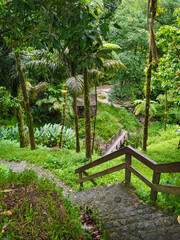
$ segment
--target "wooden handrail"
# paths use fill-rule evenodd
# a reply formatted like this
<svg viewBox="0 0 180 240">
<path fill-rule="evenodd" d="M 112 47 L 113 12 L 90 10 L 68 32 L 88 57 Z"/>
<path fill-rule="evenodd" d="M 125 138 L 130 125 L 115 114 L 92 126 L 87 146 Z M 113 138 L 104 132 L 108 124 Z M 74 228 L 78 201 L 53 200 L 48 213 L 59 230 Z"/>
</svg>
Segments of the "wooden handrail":
<svg viewBox="0 0 180 240">
<path fill-rule="evenodd" d="M 180 172 L 180 164 L 179 164 L 180 162 L 170 162 L 172 163 L 167 163 L 157 164 L 155 168 L 155 171 L 161 173 L 167 173 Z"/>
<path fill-rule="evenodd" d="M 121 148 L 121 149 L 109 154 L 102 157 L 85 165 L 75 170 L 75 173 L 79 173 L 84 171 L 85 170 L 89 169 L 96 166 L 108 161 L 123 155 L 126 153 L 126 148 L 128 147 L 125 147 Z"/>
<path fill-rule="evenodd" d="M 114 152 L 100 158 L 81 167 L 75 170 L 75 173 L 79 173 L 79 180 L 77 181 L 82 187 L 84 182 L 88 180 L 93 181 L 92 179 L 123 169 L 125 169 L 125 181 L 129 183 L 131 180 L 131 172 L 137 176 L 140 179 L 147 185 L 151 188 L 151 192 L 150 199 L 156 201 L 157 197 L 157 193 L 160 192 L 177 195 L 180 195 L 180 187 L 175 186 L 163 185 L 159 185 L 159 184 L 161 173 L 171 173 L 180 172 L 180 162 L 166 163 L 159 164 L 138 151 L 132 147 L 128 145 L 128 146 L 122 148 Z M 105 170 L 91 175 L 89 175 L 84 171 L 106 162 L 121 156 L 125 154 L 125 162 Z M 153 175 L 152 182 L 144 176 L 141 173 L 131 166 L 131 157 L 135 158 L 153 170 Z M 83 173 L 87 176 L 83 178 L 82 176 Z"/>
<path fill-rule="evenodd" d="M 128 153 L 129 153 L 138 160 L 140 161 L 149 167 L 154 170 L 156 165 L 157 165 L 157 163 L 143 154 L 139 152 L 135 149 L 132 147 L 128 145 L 127 147 L 128 149 Z"/>
</svg>

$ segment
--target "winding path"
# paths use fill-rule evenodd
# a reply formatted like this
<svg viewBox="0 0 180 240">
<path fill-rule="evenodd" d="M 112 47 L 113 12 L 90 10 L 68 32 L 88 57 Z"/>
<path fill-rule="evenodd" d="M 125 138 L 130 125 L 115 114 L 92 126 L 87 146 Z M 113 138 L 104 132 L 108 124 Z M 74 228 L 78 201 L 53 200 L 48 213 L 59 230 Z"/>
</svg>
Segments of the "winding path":
<svg viewBox="0 0 180 240">
<path fill-rule="evenodd" d="M 171 214 L 156 207 L 145 204 L 141 204 L 135 192 L 124 183 L 116 183 L 101 187 L 97 187 L 75 193 L 72 188 L 71 188 L 58 179 L 54 174 L 49 171 L 44 169 L 40 166 L 23 161 L 19 163 L 14 161 L 10 162 L 0 159 L 0 164 L 6 165 L 9 168 L 16 172 L 22 172 L 26 169 L 31 169 L 35 171 L 39 178 L 43 176 L 54 181 L 58 186 L 63 188 L 63 193 L 65 196 L 69 196 L 71 201 L 82 206 L 95 210 L 96 216 L 101 222 L 103 228 L 106 232 L 108 240 L 180 240 L 180 225 L 177 220 L 177 216 Z M 111 87 L 107 86 L 104 91 L 98 92 L 101 94 L 108 93 Z M 98 99 L 102 102 L 110 104 L 107 99 L 104 100 Z M 122 107 L 123 106 L 112 104 L 118 107 Z"/>
<path fill-rule="evenodd" d="M 13 172 L 23 172 L 25 169 L 34 170 L 37 174 L 39 178 L 43 177 L 43 176 L 53 181 L 55 181 L 57 186 L 63 188 L 63 192 L 62 192 L 64 196 L 68 196 L 72 191 L 73 193 L 73 189 L 71 188 L 63 182 L 61 181 L 51 172 L 50 171 L 43 168 L 42 167 L 35 164 L 32 164 L 25 161 L 18 162 L 12 161 L 11 162 L 0 159 L 0 164 L 7 166 L 10 170 L 11 168 Z"/>
<path fill-rule="evenodd" d="M 72 189 L 61 181 L 53 174 L 49 171 L 44 169 L 40 166 L 23 161 L 19 163 L 14 161 L 10 162 L 0 159 L 0 164 L 6 165 L 9 168 L 16 172 L 23 172 L 26 168 L 34 170 L 38 175 L 40 177 L 44 176 L 55 181 L 58 186 L 63 188 L 63 193 L 65 196 L 70 195 L 70 200 L 75 203 L 92 209 L 96 211 L 96 216 L 101 222 L 103 228 L 106 232 L 108 240 L 180 240 L 180 225 L 177 221 L 177 216 L 174 216 L 166 211 L 144 204 L 140 204 L 139 199 L 132 189 L 128 187 L 123 183 L 118 183 L 102 187 L 93 188 L 75 193 Z"/>
</svg>

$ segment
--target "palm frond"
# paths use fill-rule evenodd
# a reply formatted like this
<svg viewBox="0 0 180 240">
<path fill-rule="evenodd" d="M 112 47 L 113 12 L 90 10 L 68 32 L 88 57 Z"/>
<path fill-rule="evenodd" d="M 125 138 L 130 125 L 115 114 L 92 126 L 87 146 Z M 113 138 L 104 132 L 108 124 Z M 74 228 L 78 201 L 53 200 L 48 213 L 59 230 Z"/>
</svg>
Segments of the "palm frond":
<svg viewBox="0 0 180 240">
<path fill-rule="evenodd" d="M 100 78 L 104 75 L 103 72 L 96 69 L 90 69 L 92 70 L 88 70 L 88 73 L 90 80 L 95 81 Z"/>
<path fill-rule="evenodd" d="M 112 59 L 111 52 L 112 54 L 112 50 L 110 49 L 100 49 L 102 50 L 98 50 L 95 54 L 95 57 L 99 58 Z"/>
<path fill-rule="evenodd" d="M 81 75 L 78 75 L 70 77 L 66 80 L 66 83 L 69 89 L 70 87 L 71 91 L 77 94 L 80 94 L 82 92 L 83 88 L 83 76 Z"/>
<path fill-rule="evenodd" d="M 139 113 L 143 110 L 144 106 L 144 102 L 143 102 L 139 104 L 135 107 L 135 115 L 139 115 Z"/>
<path fill-rule="evenodd" d="M 119 45 L 110 43 L 105 43 L 104 41 L 103 45 L 103 49 L 114 51 L 118 52 L 121 51 L 121 47 Z"/>
<path fill-rule="evenodd" d="M 105 62 L 104 60 L 103 66 L 106 70 L 110 71 L 113 70 L 117 70 L 121 68 L 127 69 L 126 68 L 126 66 L 119 60 L 106 60 Z"/>
</svg>

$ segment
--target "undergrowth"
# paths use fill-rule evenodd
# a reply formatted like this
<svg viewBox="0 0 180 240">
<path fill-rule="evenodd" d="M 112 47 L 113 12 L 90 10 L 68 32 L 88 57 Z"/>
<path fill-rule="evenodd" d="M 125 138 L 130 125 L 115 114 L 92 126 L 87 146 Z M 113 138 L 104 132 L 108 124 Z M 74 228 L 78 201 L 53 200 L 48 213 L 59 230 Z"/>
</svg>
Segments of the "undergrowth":
<svg viewBox="0 0 180 240">
<path fill-rule="evenodd" d="M 75 183 L 78 178 L 78 174 L 75 174 L 75 169 L 85 164 L 90 163 L 88 159 L 84 157 L 84 151 L 78 154 L 72 150 L 64 149 L 60 151 L 54 152 L 47 152 L 43 146 L 38 149 L 32 151 L 26 148 L 22 149 L 19 148 L 19 144 L 8 140 L 4 141 L 0 140 L 0 158 L 6 159 L 10 161 L 14 160 L 19 162 L 25 160 L 32 163 L 36 163 L 48 169 L 54 173 L 62 180 L 66 183 L 70 185 L 77 190 L 79 190 L 79 185 Z M 179 140 L 178 135 L 176 138 L 162 142 L 151 144 L 148 148 L 146 153 L 143 153 L 158 163 L 179 161 L 179 151 L 180 151 L 177 147 Z M 158 203 L 165 208 L 170 209 L 176 213 L 180 207 L 180 201 L 179 197 L 171 195 L 162 194 L 158 193 Z M 98 185 L 105 185 L 123 181 L 125 176 L 124 170 L 122 170 L 105 176 L 97 178 L 96 181 Z M 131 182 L 136 188 L 138 193 L 144 200 L 149 201 L 150 188 L 145 185 L 142 181 L 132 174 Z M 93 174 L 119 164 L 124 161 L 124 157 L 120 157 L 104 163 L 89 170 L 88 173 Z M 162 174 L 160 183 L 168 185 L 168 184 L 173 185 L 179 186 L 180 184 L 179 182 L 180 176 L 178 173 L 173 173 L 171 174 Z M 138 170 L 142 174 L 152 181 L 153 171 L 147 167 L 143 164 L 137 160 L 133 158 L 132 161 L 132 166 Z M 85 188 L 93 187 L 93 185 L 90 181 L 86 181 L 84 185 Z M 93 155 L 93 160 L 97 159 L 100 156 L 96 155 Z"/>
<path fill-rule="evenodd" d="M 2 169 L 1 167 L 0 172 L 0 234 L 0 238 L 5 240 L 10 239 L 50 239 L 75 240 L 79 239 L 82 234 L 81 225 L 77 211 L 75 207 L 71 205 L 70 201 L 61 194 L 62 189 L 55 187 L 55 184 L 46 179 L 38 179 L 38 178 L 34 171 L 26 170 L 22 173 L 14 173 L 10 170 Z"/>
</svg>

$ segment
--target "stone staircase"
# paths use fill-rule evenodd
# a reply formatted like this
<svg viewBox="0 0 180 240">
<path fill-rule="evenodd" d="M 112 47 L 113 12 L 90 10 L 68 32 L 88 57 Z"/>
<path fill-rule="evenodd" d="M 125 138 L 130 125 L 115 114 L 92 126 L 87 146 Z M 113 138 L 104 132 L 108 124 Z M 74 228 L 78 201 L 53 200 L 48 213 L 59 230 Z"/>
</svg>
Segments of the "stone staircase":
<svg viewBox="0 0 180 240">
<path fill-rule="evenodd" d="M 166 211 L 162 211 L 160 208 L 156 207 L 146 204 L 141 204 L 138 198 L 132 189 L 128 187 L 123 183 L 115 183 L 117 184 L 110 185 L 103 187 L 97 187 L 83 191 L 75 193 L 71 195 L 71 201 L 81 205 L 92 209 L 96 211 L 96 216 L 100 221 L 104 230 L 106 231 L 107 237 L 108 240 L 180 240 L 180 225 L 177 221 L 177 217 Z"/>
</svg>

